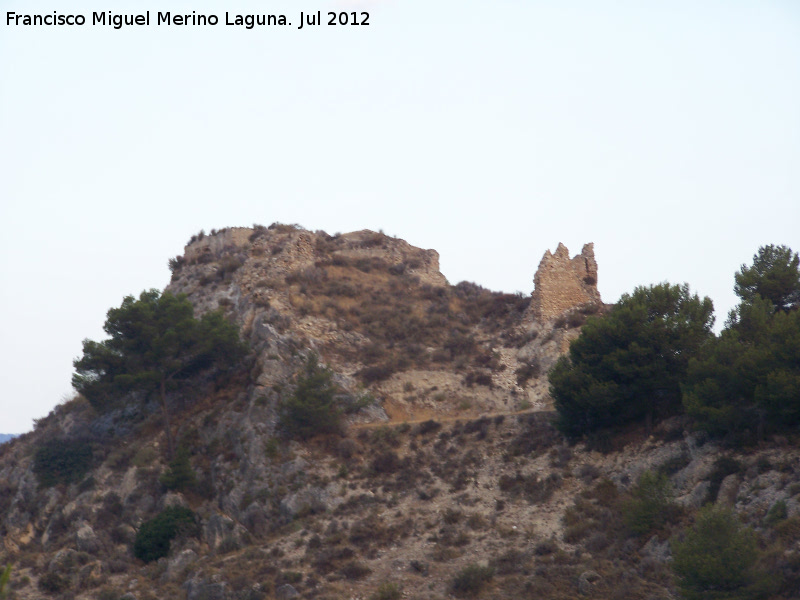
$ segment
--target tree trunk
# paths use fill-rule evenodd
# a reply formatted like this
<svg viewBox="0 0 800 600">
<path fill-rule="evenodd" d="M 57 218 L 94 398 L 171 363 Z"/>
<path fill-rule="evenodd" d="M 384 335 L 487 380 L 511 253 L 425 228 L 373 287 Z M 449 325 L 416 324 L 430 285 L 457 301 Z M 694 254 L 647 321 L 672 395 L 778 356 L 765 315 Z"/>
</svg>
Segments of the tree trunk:
<svg viewBox="0 0 800 600">
<path fill-rule="evenodd" d="M 160 393 L 164 424 L 164 428 L 166 436 L 167 448 L 167 456 L 168 460 L 172 460 L 174 452 L 169 413 L 166 397 L 165 387 L 166 379 L 162 378 L 160 385 Z"/>
</svg>

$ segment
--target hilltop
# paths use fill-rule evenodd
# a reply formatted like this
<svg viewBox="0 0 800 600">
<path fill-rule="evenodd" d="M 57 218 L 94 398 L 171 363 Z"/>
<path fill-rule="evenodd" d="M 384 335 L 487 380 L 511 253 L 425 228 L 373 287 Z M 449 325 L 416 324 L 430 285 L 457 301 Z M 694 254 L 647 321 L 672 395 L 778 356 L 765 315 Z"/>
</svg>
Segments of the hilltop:
<svg viewBox="0 0 800 600">
<path fill-rule="evenodd" d="M 636 426 L 570 443 L 555 429 L 547 373 L 590 318 L 601 318 L 608 309 L 597 290 L 599 268 L 590 243 L 572 258 L 564 245 L 545 253 L 534 274 L 532 296 L 496 293 L 466 281 L 452 286 L 439 271 L 438 254 L 371 230 L 332 236 L 286 224 L 198 233 L 170 263 L 173 278 L 164 292 L 186 295 L 198 317 L 220 309 L 248 345 L 248 356 L 226 372 L 203 371 L 167 395 L 178 453 L 169 457 L 159 402 L 130 393 L 112 410 L 100 413 L 80 395 L 59 406 L 30 432 L 0 448 L 0 564 L 13 563 L 10 598 L 147 599 L 170 597 L 199 599 L 342 598 L 576 598 L 676 598 L 670 541 L 690 525 L 703 503 L 732 507 L 756 528 L 773 553 L 770 564 L 796 583 L 800 569 L 800 452 L 793 441 L 781 436 L 745 451 L 733 451 L 691 429 L 684 416 L 667 419 L 651 430 Z M 302 385 L 324 381 L 341 413 L 342 429 L 302 437 L 286 435 L 284 407 Z M 625 518 L 641 507 L 642 475 L 657 473 L 672 489 L 663 520 L 642 528 Z M 164 514 L 183 521 L 163 558 L 142 552 Z"/>
</svg>

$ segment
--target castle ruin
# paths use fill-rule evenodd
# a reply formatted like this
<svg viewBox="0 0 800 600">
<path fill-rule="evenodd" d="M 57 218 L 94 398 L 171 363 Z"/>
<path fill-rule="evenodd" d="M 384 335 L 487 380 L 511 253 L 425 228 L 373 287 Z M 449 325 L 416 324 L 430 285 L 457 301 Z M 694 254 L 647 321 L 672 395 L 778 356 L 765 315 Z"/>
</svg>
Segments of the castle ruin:
<svg viewBox="0 0 800 600">
<path fill-rule="evenodd" d="M 597 285 L 597 263 L 594 256 L 593 243 L 585 244 L 580 254 L 570 260 L 568 248 L 560 242 L 555 252 L 546 251 L 534 276 L 534 290 L 532 295 L 531 310 L 535 319 L 540 322 L 552 319 L 573 308 L 589 304 L 600 304 L 601 300 Z"/>
</svg>

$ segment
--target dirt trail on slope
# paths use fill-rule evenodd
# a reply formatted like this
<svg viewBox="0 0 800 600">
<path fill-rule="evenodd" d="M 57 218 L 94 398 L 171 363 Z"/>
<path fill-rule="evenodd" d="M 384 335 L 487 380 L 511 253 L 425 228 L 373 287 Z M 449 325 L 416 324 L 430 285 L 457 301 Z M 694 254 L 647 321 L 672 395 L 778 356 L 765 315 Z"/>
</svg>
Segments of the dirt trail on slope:
<svg viewBox="0 0 800 600">
<path fill-rule="evenodd" d="M 442 423 L 460 421 L 471 421 L 482 418 L 492 419 L 499 416 L 513 416 L 536 413 L 543 414 L 555 414 L 555 411 L 540 410 L 534 409 L 525 409 L 525 410 L 505 412 L 484 413 L 476 414 L 444 415 L 430 411 L 417 411 L 412 414 L 410 418 L 392 414 L 387 410 L 390 419 L 386 421 L 363 423 L 355 423 L 350 425 L 350 428 L 357 429 L 367 429 L 406 424 L 412 425 L 417 424 L 431 420 Z M 426 416 L 420 416 L 421 413 Z"/>
</svg>

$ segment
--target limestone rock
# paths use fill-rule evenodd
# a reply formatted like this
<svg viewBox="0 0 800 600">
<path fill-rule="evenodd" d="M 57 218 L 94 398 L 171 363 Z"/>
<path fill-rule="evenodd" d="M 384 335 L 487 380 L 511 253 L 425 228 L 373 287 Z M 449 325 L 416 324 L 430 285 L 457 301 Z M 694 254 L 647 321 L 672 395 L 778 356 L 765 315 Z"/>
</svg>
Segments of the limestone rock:
<svg viewBox="0 0 800 600">
<path fill-rule="evenodd" d="M 642 548 L 640 552 L 643 556 L 663 563 L 667 561 L 671 558 L 671 548 L 668 540 L 660 541 L 658 537 L 654 534 Z"/>
<path fill-rule="evenodd" d="M 167 574 L 173 577 L 181 574 L 187 567 L 195 562 L 198 557 L 196 552 L 191 549 L 185 549 L 169 560 L 167 567 Z"/>
<path fill-rule="evenodd" d="M 229 517 L 221 514 L 215 514 L 210 517 L 204 529 L 204 533 L 206 541 L 213 550 L 231 551 L 242 547 L 244 542 L 249 535 L 244 527 Z"/>
<path fill-rule="evenodd" d="M 186 600 L 226 600 L 227 596 L 226 583 L 210 583 L 204 580 L 190 579 L 185 582 L 182 587 L 186 590 Z"/>
<path fill-rule="evenodd" d="M 278 587 L 275 592 L 275 597 L 279 600 L 287 600 L 298 597 L 299 593 L 291 584 L 285 584 Z"/>
<path fill-rule="evenodd" d="M 694 487 L 690 493 L 675 500 L 686 508 L 695 509 L 699 509 L 704 503 L 708 495 L 710 488 L 710 481 L 699 481 Z"/>
<path fill-rule="evenodd" d="M 341 497 L 337 495 L 335 486 L 329 486 L 325 488 L 315 487 L 306 488 L 287 496 L 280 503 L 281 510 L 287 514 L 293 517 L 302 512 L 309 511 L 313 513 L 319 513 L 335 509 L 342 501 Z"/>
<path fill-rule="evenodd" d="M 48 572 L 56 573 L 61 572 L 66 572 L 72 570 L 74 566 L 78 563 L 78 552 L 71 548 L 65 548 L 60 550 L 54 555 L 47 568 Z"/>
<path fill-rule="evenodd" d="M 84 523 L 79 528 L 76 534 L 76 546 L 79 551 L 95 554 L 100 550 L 100 542 L 94 530 L 88 523 Z"/>
<path fill-rule="evenodd" d="M 734 507 L 740 486 L 739 476 L 736 474 L 731 474 L 724 478 L 720 486 L 716 502 L 719 505 L 723 505 L 729 507 Z"/>
<path fill-rule="evenodd" d="M 579 576 L 578 583 L 578 590 L 583 595 L 589 595 L 597 582 L 601 579 L 600 575 L 595 571 L 589 570 L 584 572 Z"/>
<path fill-rule="evenodd" d="M 188 503 L 182 494 L 174 492 L 168 492 L 164 496 L 159 503 L 159 510 L 163 510 L 168 508 L 177 507 L 188 507 Z"/>
</svg>

